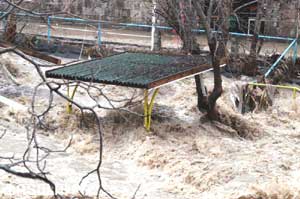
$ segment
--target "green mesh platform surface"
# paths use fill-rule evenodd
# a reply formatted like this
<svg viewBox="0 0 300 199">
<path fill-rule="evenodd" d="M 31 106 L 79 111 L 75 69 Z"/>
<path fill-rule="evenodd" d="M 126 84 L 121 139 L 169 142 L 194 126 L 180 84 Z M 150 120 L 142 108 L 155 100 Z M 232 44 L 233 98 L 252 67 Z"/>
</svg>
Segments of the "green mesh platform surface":
<svg viewBox="0 0 300 199">
<path fill-rule="evenodd" d="M 154 54 L 134 53 L 124 53 L 109 57 L 75 64 L 52 70 L 46 72 L 46 77 L 51 78 L 55 78 L 71 80 L 78 80 L 82 81 L 125 86 L 130 87 L 150 89 L 181 78 L 204 71 L 210 68 L 210 64 L 207 62 L 208 58 L 201 56 L 171 56 Z"/>
</svg>

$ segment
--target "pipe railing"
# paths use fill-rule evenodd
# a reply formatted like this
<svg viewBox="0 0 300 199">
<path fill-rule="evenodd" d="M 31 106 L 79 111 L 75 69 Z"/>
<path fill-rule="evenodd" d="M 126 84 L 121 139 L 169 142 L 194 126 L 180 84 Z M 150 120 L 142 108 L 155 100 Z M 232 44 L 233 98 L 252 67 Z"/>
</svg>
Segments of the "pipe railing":
<svg viewBox="0 0 300 199">
<path fill-rule="evenodd" d="M 172 27 L 164 26 L 153 24 L 152 25 L 135 23 L 116 23 L 107 21 L 97 20 L 84 19 L 80 18 L 75 18 L 55 16 L 48 16 L 47 19 L 47 27 L 48 25 L 47 35 L 48 43 L 50 43 L 51 39 L 51 22 L 54 20 L 59 20 L 72 22 L 89 23 L 93 23 L 97 24 L 98 28 L 97 30 L 98 36 L 97 41 L 98 39 L 98 45 L 101 46 L 102 42 L 101 25 L 104 24 L 108 24 L 128 27 L 143 28 L 149 28 L 153 29 L 154 28 L 162 30 L 173 30 L 173 28 Z M 288 37 L 273 36 L 267 35 L 258 35 L 258 39 L 269 40 L 288 41 L 292 41 L 292 42 L 285 50 L 278 59 L 270 68 L 265 75 L 265 77 L 268 77 L 271 73 L 278 65 L 280 62 L 289 51 L 293 48 L 294 52 L 293 57 L 293 63 L 295 64 L 297 59 L 298 41 L 297 39 Z M 229 33 L 231 36 L 246 37 L 253 37 L 253 34 L 249 34 L 236 32 L 231 32 Z M 194 29 L 191 31 L 195 32 L 200 33 L 205 33 L 206 31 L 202 29 Z M 25 16 L 38 17 L 36 16 L 24 13 L 17 13 L 17 15 L 24 16 Z M 2 15 L 7 13 L 3 12 L 0 12 Z M 214 31 L 215 33 L 220 31 Z M 151 50 L 153 47 L 152 45 Z"/>
<path fill-rule="evenodd" d="M 272 87 L 281 89 L 285 89 L 292 90 L 293 92 L 293 93 L 292 97 L 295 101 L 297 97 L 297 92 L 299 92 L 300 94 L 300 88 L 295 86 L 284 85 L 280 85 L 266 84 L 262 83 L 250 82 L 252 83 L 248 83 L 248 85 L 256 86 L 267 87 Z"/>
<path fill-rule="evenodd" d="M 297 55 L 298 42 L 297 39 L 294 39 L 291 43 L 284 51 L 280 56 L 273 64 L 265 74 L 265 78 L 267 78 L 271 73 L 275 68 L 276 70 L 276 68 L 280 62 L 289 51 L 293 48 L 294 52 L 293 57 L 293 62 L 296 63 Z"/>
<path fill-rule="evenodd" d="M 285 55 L 289 52 L 292 47 L 294 51 L 293 58 L 293 62 L 295 65 L 297 58 L 298 43 L 297 39 L 292 38 L 288 37 L 270 36 L 268 35 L 258 35 L 259 40 L 260 39 L 269 40 L 292 41 L 292 43 L 285 50 L 281 55 L 277 61 L 272 65 L 265 75 L 265 77 L 268 77 L 271 73 L 278 65 Z M 128 27 L 149 28 L 155 28 L 163 30 L 172 30 L 173 28 L 166 26 L 161 26 L 153 24 L 152 25 L 133 23 L 117 23 L 117 25 Z M 90 20 L 75 18 L 68 18 L 52 16 L 48 16 L 48 22 L 52 19 L 56 19 L 65 21 L 80 22 L 97 22 L 94 20 Z M 103 21 L 98 21 L 98 45 L 100 46 L 102 42 L 101 33 L 101 23 L 104 24 L 112 24 L 111 22 Z M 228 33 L 232 36 L 245 37 L 253 37 L 253 34 L 249 34 L 234 32 L 233 32 Z M 51 31 L 49 31 L 51 29 L 51 25 L 52 24 L 48 23 L 48 41 L 49 43 L 51 39 Z M 205 33 L 206 31 L 202 29 L 194 29 L 191 31 L 195 32 L 200 33 Z M 150 46 L 152 50 L 155 46 Z M 151 41 L 151 45 L 154 45 L 153 41 L 152 43 Z M 220 31 L 214 31 L 216 33 Z M 152 37 L 154 36 L 153 34 Z"/>
<path fill-rule="evenodd" d="M 73 22 L 92 23 L 99 24 L 99 23 L 103 24 L 107 24 L 123 26 L 127 27 L 146 28 L 151 28 L 154 26 L 152 25 L 136 23 L 117 23 L 109 21 L 99 20 L 86 19 L 78 18 L 63 17 L 57 16 L 48 16 L 48 19 L 57 20 L 68 21 Z M 289 41 L 293 41 L 294 39 L 295 38 L 287 37 L 276 36 L 264 35 L 257 36 L 261 39 L 278 40 Z M 249 37 L 253 37 L 253 34 L 234 32 L 230 32 L 230 35 L 234 36 Z M 167 30 L 173 30 L 173 28 L 168 26 L 155 25 L 156 29 Z M 17 15 L 22 16 L 28 16 L 37 18 L 41 18 L 40 17 L 35 15 L 23 13 L 17 13 Z M 192 29 L 193 32 L 203 33 L 207 32 L 203 29 Z M 6 12 L 0 12 L 1 15 L 6 14 Z M 213 31 L 216 32 L 218 31 Z"/>
<path fill-rule="evenodd" d="M 55 20 L 59 20 L 73 22 L 92 23 L 98 23 L 98 29 L 98 30 L 102 30 L 99 27 L 101 24 L 105 24 L 116 25 L 126 27 L 145 28 L 150 28 L 148 29 L 154 28 L 162 30 L 173 30 L 173 28 L 168 26 L 154 25 L 143 24 L 137 23 L 116 23 L 107 21 L 95 20 L 90 20 L 78 18 L 69 18 L 54 16 L 49 16 L 47 21 Z M 285 37 L 276 36 L 264 35 L 259 35 L 258 37 L 259 39 L 270 40 L 289 41 L 293 41 L 294 39 L 295 38 Z M 253 34 L 249 34 L 236 32 L 231 32 L 229 33 L 231 36 L 248 37 L 253 37 Z M 203 29 L 193 29 L 192 31 L 194 32 L 201 33 L 207 32 Z M 48 40 L 52 39 L 51 38 L 51 31 L 48 31 Z M 48 29 L 50 29 L 52 24 L 48 24 Z M 102 37 L 98 37 L 98 42 L 98 43 L 102 43 L 99 40 Z M 214 31 L 215 33 L 220 31 Z"/>
</svg>

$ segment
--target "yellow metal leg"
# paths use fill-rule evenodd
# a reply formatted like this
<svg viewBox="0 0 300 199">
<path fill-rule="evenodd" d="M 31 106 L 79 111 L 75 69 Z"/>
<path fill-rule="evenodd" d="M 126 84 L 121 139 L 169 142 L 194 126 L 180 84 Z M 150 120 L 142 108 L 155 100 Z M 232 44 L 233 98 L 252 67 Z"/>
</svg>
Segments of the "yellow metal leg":
<svg viewBox="0 0 300 199">
<path fill-rule="evenodd" d="M 293 89 L 293 99 L 296 100 L 297 94 L 297 90 L 295 89 Z"/>
<path fill-rule="evenodd" d="M 73 100 L 75 96 L 75 94 L 78 88 L 79 84 L 76 84 L 76 85 L 71 95 L 70 94 L 70 87 L 71 86 L 67 85 L 67 95 L 69 98 L 69 99 Z M 72 113 L 72 103 L 68 102 L 67 105 L 67 113 L 70 114 Z"/>
<path fill-rule="evenodd" d="M 145 90 L 144 97 L 145 95 L 144 100 L 144 126 L 149 133 L 151 126 L 152 109 L 153 111 L 154 102 L 159 90 L 160 89 L 155 89 L 155 90 L 151 98 L 150 103 L 150 105 L 148 101 L 149 95 L 149 94 L 148 90 Z"/>
<path fill-rule="evenodd" d="M 148 124 L 148 97 L 149 93 L 148 90 L 145 90 L 144 95 L 144 126 L 147 130 Z"/>
<path fill-rule="evenodd" d="M 150 104 L 148 111 L 148 129 L 146 130 L 150 131 L 151 124 L 151 120 L 153 108 L 155 99 L 158 93 L 159 89 L 155 89 L 155 90 L 152 96 Z"/>
<path fill-rule="evenodd" d="M 72 108 L 70 102 L 67 102 L 67 108 L 66 106 L 67 110 L 67 112 L 69 115 L 72 111 Z M 67 95 L 70 99 L 70 87 L 68 83 L 67 88 Z"/>
</svg>

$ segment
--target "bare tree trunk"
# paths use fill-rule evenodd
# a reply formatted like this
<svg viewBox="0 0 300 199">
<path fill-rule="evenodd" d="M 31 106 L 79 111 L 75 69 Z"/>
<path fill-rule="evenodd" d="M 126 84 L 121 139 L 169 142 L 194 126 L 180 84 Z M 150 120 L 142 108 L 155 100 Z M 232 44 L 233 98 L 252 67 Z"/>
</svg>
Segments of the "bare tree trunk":
<svg viewBox="0 0 300 199">
<path fill-rule="evenodd" d="M 195 18 L 195 14 L 193 10 L 191 2 L 187 1 L 182 1 L 181 4 L 181 13 L 182 11 L 181 18 L 181 26 L 183 29 L 182 33 L 186 33 L 181 35 L 181 37 L 183 41 L 183 50 L 186 52 L 194 54 L 199 54 L 200 52 L 199 44 L 197 42 L 195 34 L 193 31 L 194 28 L 196 28 Z"/>
<path fill-rule="evenodd" d="M 16 15 L 14 14 L 9 14 L 8 16 L 7 23 L 4 35 L 4 40 L 7 42 L 13 42 L 15 39 L 17 28 L 17 22 Z"/>
<path fill-rule="evenodd" d="M 187 53 L 195 54 L 200 53 L 200 49 L 199 45 L 196 40 L 195 32 L 193 32 L 193 28 L 196 28 L 194 9 L 190 1 L 180 0 L 157 0 L 158 8 L 156 12 L 165 19 L 168 24 L 174 29 L 182 41 L 183 45 L 181 49 Z"/>
<path fill-rule="evenodd" d="M 262 42 L 259 43 L 259 36 L 261 29 L 262 25 L 263 13 L 263 7 L 264 3 L 262 1 L 258 1 L 257 4 L 257 11 L 255 25 L 254 31 L 250 46 L 249 63 L 246 64 L 246 67 L 245 67 L 243 72 L 248 75 L 254 75 L 256 74 L 258 69 L 257 62 L 257 57 L 262 47 Z"/>
<path fill-rule="evenodd" d="M 191 17 L 186 20 L 190 23 L 185 23 L 186 26 L 183 25 L 178 13 L 180 7 L 178 3 L 182 0 L 159 0 L 161 5 L 166 6 L 161 10 L 165 13 L 161 14 L 172 27 L 176 30 L 177 34 L 181 37 L 184 44 L 184 48 L 189 52 L 192 52 L 196 43 L 195 41 L 195 37 L 191 37 L 192 33 L 192 28 L 199 22 L 204 25 L 210 52 L 211 63 L 213 68 L 214 78 L 214 87 L 212 91 L 207 94 L 206 88 L 205 88 L 200 76 L 196 74 L 195 79 L 196 89 L 198 97 L 198 108 L 201 112 L 206 113 L 207 117 L 211 120 L 217 121 L 233 128 L 237 133 L 239 135 L 246 138 L 250 138 L 256 130 L 256 125 L 251 124 L 248 120 L 245 120 L 237 114 L 233 114 L 233 111 L 224 107 L 217 109 L 216 106 L 217 101 L 222 94 L 223 90 L 220 64 L 224 64 L 224 58 L 226 62 L 228 62 L 227 53 L 227 45 L 229 38 L 229 18 L 232 11 L 232 4 L 233 0 L 212 0 L 208 1 L 200 0 L 189 0 L 191 6 L 188 8 L 190 9 L 189 13 L 194 13 L 198 16 L 187 15 Z M 211 27 L 213 18 L 217 18 L 216 23 L 217 29 L 215 30 Z"/>
<path fill-rule="evenodd" d="M 231 12 L 232 6 L 232 0 L 213 1 L 215 0 L 211 0 L 206 14 L 205 13 L 201 2 L 194 0 L 193 3 L 196 9 L 197 13 L 205 27 L 207 36 L 208 43 L 210 51 L 212 65 L 214 73 L 214 87 L 211 93 L 208 97 L 198 94 L 198 107 L 200 111 L 206 110 L 208 117 L 213 120 L 217 119 L 217 112 L 215 108 L 217 100 L 222 94 L 223 90 L 222 85 L 222 81 L 220 65 L 222 59 L 226 58 L 227 44 L 229 37 L 229 17 Z M 216 21 L 218 29 L 217 32 L 214 32 L 211 27 L 212 17 L 214 8 L 217 8 L 218 19 Z M 197 92 L 199 89 L 199 81 L 196 77 Z"/>
</svg>

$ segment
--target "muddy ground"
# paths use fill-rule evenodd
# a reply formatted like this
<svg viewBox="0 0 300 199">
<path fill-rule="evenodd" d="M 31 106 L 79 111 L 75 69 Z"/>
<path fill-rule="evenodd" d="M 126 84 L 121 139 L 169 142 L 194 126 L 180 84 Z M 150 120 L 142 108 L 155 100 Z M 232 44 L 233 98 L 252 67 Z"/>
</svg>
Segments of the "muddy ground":
<svg viewBox="0 0 300 199">
<path fill-rule="evenodd" d="M 273 106 L 264 111 L 241 116 L 253 123 L 263 132 L 252 140 L 241 138 L 231 129 L 217 123 L 212 123 L 204 119 L 202 114 L 196 108 L 197 99 L 193 79 L 186 79 L 161 88 L 154 109 L 154 118 L 151 134 L 147 133 L 143 127 L 143 118 L 123 113 L 125 119 L 115 112 L 98 109 L 104 135 L 104 157 L 102 171 L 103 184 L 111 194 L 119 198 L 131 198 L 136 190 L 140 186 L 136 195 L 136 199 L 158 199 L 162 198 L 175 199 L 183 199 L 202 198 L 206 199 L 269 198 L 300 198 L 300 144 L 300 131 L 299 94 L 295 102 L 291 98 L 292 92 L 285 90 L 277 91 Z M 47 118 L 47 123 L 58 128 L 54 130 L 38 130 L 40 142 L 51 148 L 62 149 L 73 135 L 72 145 L 66 152 L 50 156 L 47 161 L 48 169 L 51 173 L 50 177 L 57 185 L 58 193 L 65 195 L 78 195 L 78 190 L 88 195 L 94 196 L 97 190 L 96 181 L 96 176 L 92 176 L 79 187 L 78 182 L 89 171 L 95 168 L 98 158 L 98 136 L 92 128 L 80 127 L 80 118 L 75 108 L 74 113 L 70 115 L 65 112 L 65 101 L 56 96 L 54 102 L 56 106 Z M 19 112 L 1 104 L 0 131 L 7 130 L 6 134 L 0 142 L 0 155 L 7 156 L 14 154 L 20 157 L 26 145 L 26 136 L 25 125 L 29 115 L 24 112 Z M 18 66 L 18 80 L 22 86 L 15 86 L 8 82 L 1 75 L 0 84 L 0 94 L 29 107 L 34 86 L 39 82 L 36 72 L 30 64 L 18 59 L 13 54 L 4 58 L 10 59 L 12 63 Z M 40 196 L 47 197 L 52 195 L 48 186 L 36 181 L 19 178 L 0 171 L 0 198 L 36 198 Z M 224 83 L 224 94 L 218 102 L 219 106 L 226 107 L 229 112 L 233 111 L 230 99 L 231 84 L 238 79 L 223 77 Z M 132 90 L 119 87 L 109 87 L 105 90 L 113 98 L 131 94 Z M 39 104 L 41 109 L 47 106 L 48 93 L 46 89 L 42 89 L 39 93 Z M 92 104 L 84 93 L 79 91 L 75 98 L 79 103 Z M 208 72 L 205 76 L 205 81 L 210 89 L 212 85 L 212 74 Z M 141 111 L 143 107 L 137 106 L 134 110 Z M 137 91 L 141 96 L 143 91 Z"/>
</svg>

